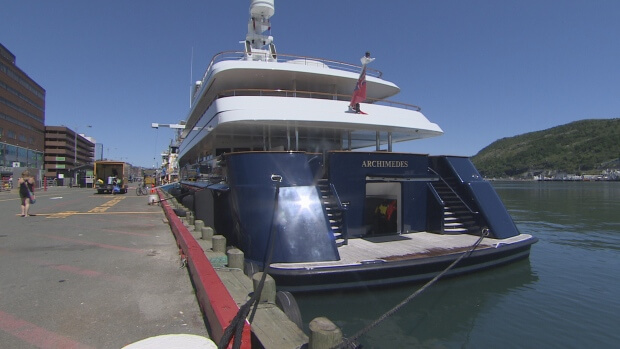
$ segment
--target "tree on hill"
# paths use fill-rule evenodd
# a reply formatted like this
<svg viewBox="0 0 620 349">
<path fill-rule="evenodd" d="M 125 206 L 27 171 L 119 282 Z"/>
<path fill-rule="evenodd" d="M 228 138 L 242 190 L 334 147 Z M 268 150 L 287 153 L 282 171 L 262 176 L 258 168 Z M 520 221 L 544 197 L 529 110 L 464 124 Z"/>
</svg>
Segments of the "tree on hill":
<svg viewBox="0 0 620 349">
<path fill-rule="evenodd" d="M 540 131 L 533 132 L 498 140 L 483 149 L 471 159 L 483 176 L 488 177 L 508 177 L 521 176 L 541 171 L 562 172 L 581 174 L 588 171 L 603 169 L 610 165 L 617 164 L 620 157 L 620 118 L 610 119 L 582 120 Z"/>
</svg>

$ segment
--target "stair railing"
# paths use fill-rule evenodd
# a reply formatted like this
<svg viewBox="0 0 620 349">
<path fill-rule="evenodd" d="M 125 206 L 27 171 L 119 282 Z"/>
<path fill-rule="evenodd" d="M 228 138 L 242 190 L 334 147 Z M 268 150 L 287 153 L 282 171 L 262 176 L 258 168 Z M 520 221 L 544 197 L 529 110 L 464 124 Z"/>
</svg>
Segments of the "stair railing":
<svg viewBox="0 0 620 349">
<path fill-rule="evenodd" d="M 341 214 L 342 230 L 343 245 L 348 245 L 348 235 L 346 211 L 348 210 L 348 205 L 342 203 L 335 187 L 333 183 L 329 183 L 330 192 L 335 199 L 338 207 L 338 212 L 339 210 Z"/>
<path fill-rule="evenodd" d="M 429 181 L 426 185 L 432 196 L 428 198 L 427 228 L 428 231 L 433 232 L 437 232 L 443 234 L 445 231 L 445 203 L 442 199 L 434 186 Z"/>
<path fill-rule="evenodd" d="M 450 190 L 459 200 L 469 211 L 471 213 L 477 215 L 479 214 L 479 211 L 474 211 L 463 199 L 452 187 L 440 174 L 430 167 L 428 167 L 429 172 L 430 171 L 439 177 L 439 178 Z"/>
</svg>

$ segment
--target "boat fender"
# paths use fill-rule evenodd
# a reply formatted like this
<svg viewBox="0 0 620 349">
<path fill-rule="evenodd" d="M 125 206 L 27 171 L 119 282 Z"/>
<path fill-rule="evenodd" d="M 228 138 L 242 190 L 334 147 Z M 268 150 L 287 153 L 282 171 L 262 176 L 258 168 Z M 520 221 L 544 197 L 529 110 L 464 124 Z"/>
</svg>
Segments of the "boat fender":
<svg viewBox="0 0 620 349">
<path fill-rule="evenodd" d="M 194 195 L 192 194 L 187 194 L 189 195 L 185 195 L 181 200 L 182 205 L 186 207 L 190 210 L 193 211 L 194 209 Z"/>
<path fill-rule="evenodd" d="M 182 193 L 181 189 L 176 187 L 171 189 L 170 189 L 169 193 L 174 197 L 180 197 Z"/>
<path fill-rule="evenodd" d="M 294 297 L 290 292 L 286 291 L 278 291 L 276 294 L 276 304 L 280 310 L 282 310 L 289 319 L 290 320 L 297 325 L 297 327 L 303 330 L 303 324 L 300 310 L 298 305 Z"/>
<path fill-rule="evenodd" d="M 180 209 L 174 208 L 173 210 L 178 217 L 186 217 L 186 211 L 184 209 Z"/>
</svg>

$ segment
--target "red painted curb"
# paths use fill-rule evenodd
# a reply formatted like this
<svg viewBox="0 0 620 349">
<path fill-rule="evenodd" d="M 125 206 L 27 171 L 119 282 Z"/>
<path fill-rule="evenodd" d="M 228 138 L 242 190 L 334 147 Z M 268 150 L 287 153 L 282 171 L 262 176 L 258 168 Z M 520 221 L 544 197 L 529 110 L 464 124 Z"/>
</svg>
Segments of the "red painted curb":
<svg viewBox="0 0 620 349">
<path fill-rule="evenodd" d="M 225 329 L 230 324 L 237 313 L 239 308 L 212 266 L 199 244 L 172 209 L 167 201 L 160 201 L 169 223 L 178 245 L 187 259 L 187 266 L 196 289 L 196 293 L 200 307 L 207 318 L 211 329 L 212 340 L 219 343 Z M 242 334 L 241 348 L 251 349 L 251 332 L 250 325 L 246 319 Z M 162 191 L 158 190 L 159 200 L 165 200 Z M 231 342 L 229 348 L 233 347 Z"/>
</svg>

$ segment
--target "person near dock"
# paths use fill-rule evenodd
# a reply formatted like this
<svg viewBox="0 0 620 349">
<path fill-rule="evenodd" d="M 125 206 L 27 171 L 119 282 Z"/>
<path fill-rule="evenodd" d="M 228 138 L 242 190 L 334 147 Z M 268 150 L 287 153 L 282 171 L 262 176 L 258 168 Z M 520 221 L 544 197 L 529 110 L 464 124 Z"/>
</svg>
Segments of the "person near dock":
<svg viewBox="0 0 620 349">
<path fill-rule="evenodd" d="M 31 216 L 29 213 L 30 204 L 35 202 L 36 198 L 34 194 L 34 179 L 26 169 L 18 180 L 19 189 L 19 193 L 21 201 L 21 217 Z"/>
</svg>

